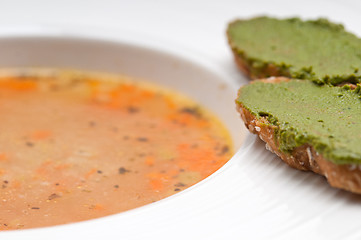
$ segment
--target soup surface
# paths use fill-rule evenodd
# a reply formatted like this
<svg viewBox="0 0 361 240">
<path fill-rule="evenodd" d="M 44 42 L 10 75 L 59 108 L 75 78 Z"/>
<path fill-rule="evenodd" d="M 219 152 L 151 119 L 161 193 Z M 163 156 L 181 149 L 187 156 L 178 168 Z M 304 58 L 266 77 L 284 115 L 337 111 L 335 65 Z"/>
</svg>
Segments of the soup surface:
<svg viewBox="0 0 361 240">
<path fill-rule="evenodd" d="M 75 71 L 29 70 L 2 71 L 0 77 L 0 230 L 20 229 L 62 224 L 90 219 L 120 212 L 154 202 L 178 192 L 205 178 L 221 167 L 232 155 L 232 147 L 230 138 L 224 126 L 210 113 L 194 102 L 178 93 L 139 81 L 134 81 L 129 78 L 102 74 L 87 74 Z"/>
</svg>

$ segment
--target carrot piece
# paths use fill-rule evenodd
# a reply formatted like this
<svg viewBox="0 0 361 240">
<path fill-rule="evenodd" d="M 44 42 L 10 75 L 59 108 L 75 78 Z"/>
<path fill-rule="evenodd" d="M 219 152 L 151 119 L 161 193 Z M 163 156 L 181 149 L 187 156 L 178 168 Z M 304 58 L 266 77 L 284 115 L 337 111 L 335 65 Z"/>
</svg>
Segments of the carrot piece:
<svg viewBox="0 0 361 240">
<path fill-rule="evenodd" d="M 37 87 L 37 83 L 35 81 L 31 80 L 25 80 L 21 81 L 10 79 L 6 79 L 8 80 L 0 81 L 0 86 L 1 88 L 5 88 L 13 90 L 23 91 L 26 90 L 32 90 L 36 88 Z"/>
<path fill-rule="evenodd" d="M 140 102 L 146 101 L 153 97 L 154 97 L 155 93 L 151 91 L 147 90 L 141 90 L 139 89 L 134 95 L 133 93 L 132 99 L 131 97 L 130 102 L 132 105 L 142 103 Z"/>
<path fill-rule="evenodd" d="M 67 163 L 61 163 L 57 165 L 54 167 L 56 170 L 62 170 L 70 168 L 72 165 L 73 164 Z"/>
<path fill-rule="evenodd" d="M 86 180 L 87 179 L 91 176 L 95 174 L 97 171 L 97 169 L 96 168 L 92 168 L 92 169 L 88 171 L 85 175 Z"/>
<path fill-rule="evenodd" d="M 154 165 L 155 159 L 153 156 L 147 156 L 145 160 L 145 164 L 148 166 L 153 166 Z"/>
<path fill-rule="evenodd" d="M 170 110 L 174 110 L 176 107 L 177 106 L 171 98 L 167 97 L 164 98 L 164 99 L 167 106 Z"/>
<path fill-rule="evenodd" d="M 151 188 L 156 191 L 161 191 L 164 187 L 164 185 L 161 179 L 151 179 L 149 183 L 150 183 Z"/>
<path fill-rule="evenodd" d="M 0 153 L 0 161 L 7 161 L 8 160 L 8 156 L 4 153 Z"/>
<path fill-rule="evenodd" d="M 160 191 L 164 189 L 164 183 L 169 180 L 169 176 L 163 173 L 155 172 L 151 172 L 146 175 L 146 176 L 149 180 L 149 183 L 152 190 L 156 191 Z"/>
<path fill-rule="evenodd" d="M 34 140 L 42 140 L 50 138 L 53 134 L 51 131 L 45 130 L 40 130 L 36 131 L 31 134 L 31 138 Z"/>
<path fill-rule="evenodd" d="M 212 173 L 211 171 L 215 171 L 215 170 L 220 168 L 225 162 L 226 164 L 227 158 L 225 157 L 221 157 L 216 154 L 218 154 L 216 150 L 212 148 L 203 148 L 205 147 L 193 148 L 190 144 L 184 143 L 186 144 L 179 144 L 177 148 L 179 159 L 179 167 L 186 169 L 190 171 L 195 171 L 201 173 L 203 178 L 206 177 Z"/>
<path fill-rule="evenodd" d="M 129 99 L 130 93 L 134 92 L 135 88 L 135 87 L 131 85 L 127 85 L 123 84 L 116 88 L 115 88 L 108 93 L 110 98 L 109 107 L 113 108 L 117 108 L 124 107 L 129 104 Z"/>
<path fill-rule="evenodd" d="M 52 161 L 46 161 L 44 162 L 40 165 L 41 166 L 37 168 L 35 172 L 36 172 L 38 176 L 42 176 L 47 175 L 45 174 L 49 171 L 48 167 L 52 164 Z"/>
<path fill-rule="evenodd" d="M 89 84 L 90 91 L 90 95 L 91 99 L 96 99 L 99 93 L 99 87 L 100 83 L 97 81 L 87 81 Z"/>
<path fill-rule="evenodd" d="M 15 180 L 11 182 L 11 187 L 15 189 L 19 189 L 21 186 L 21 182 L 17 180 Z"/>
<path fill-rule="evenodd" d="M 209 126 L 209 121 L 205 119 L 199 119 L 196 124 L 199 128 L 205 128 L 205 127 Z"/>
<path fill-rule="evenodd" d="M 92 205 L 90 209 L 95 210 L 103 210 L 106 208 L 101 204 L 97 203 L 97 204 Z"/>
</svg>

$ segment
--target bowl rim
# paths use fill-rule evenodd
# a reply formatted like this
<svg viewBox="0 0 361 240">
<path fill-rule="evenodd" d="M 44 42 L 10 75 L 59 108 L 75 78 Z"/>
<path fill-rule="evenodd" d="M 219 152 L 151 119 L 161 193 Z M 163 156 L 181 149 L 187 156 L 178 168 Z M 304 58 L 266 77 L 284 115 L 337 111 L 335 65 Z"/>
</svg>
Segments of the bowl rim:
<svg viewBox="0 0 361 240">
<path fill-rule="evenodd" d="M 213 74 L 223 79 L 230 86 L 238 89 L 239 85 L 233 80 L 231 75 L 225 71 L 215 62 L 213 58 L 208 57 L 204 52 L 197 51 L 193 48 L 177 43 L 168 39 L 139 32 L 122 29 L 112 29 L 89 27 L 58 26 L 36 25 L 18 25 L 14 26 L 10 25 L 5 25 L 0 28 L 0 39 L 7 38 L 42 38 L 71 40 L 88 40 L 114 43 L 127 45 L 151 51 L 159 52 L 166 55 L 170 55 L 180 59 L 205 68 Z"/>
</svg>

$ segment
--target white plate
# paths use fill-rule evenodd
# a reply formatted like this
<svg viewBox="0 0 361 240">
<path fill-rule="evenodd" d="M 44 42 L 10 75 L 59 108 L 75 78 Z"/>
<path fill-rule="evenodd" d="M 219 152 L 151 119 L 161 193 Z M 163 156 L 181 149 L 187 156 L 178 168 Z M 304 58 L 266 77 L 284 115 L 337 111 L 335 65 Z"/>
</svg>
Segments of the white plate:
<svg viewBox="0 0 361 240">
<path fill-rule="evenodd" d="M 249 136 L 243 146 L 227 164 L 219 171 L 204 181 L 181 193 L 157 203 L 120 214 L 80 223 L 40 229 L 0 233 L 0 239 L 166 239 L 321 239 L 361 239 L 361 197 L 329 187 L 324 178 L 311 173 L 307 173 L 291 169 L 272 154 L 265 150 L 263 143 L 253 136 Z M 224 35 L 226 22 L 235 18 L 264 14 L 279 16 L 300 16 L 304 18 L 312 18 L 323 16 L 345 24 L 348 29 L 361 36 L 360 3 L 351 0 L 335 1 L 265 1 L 261 0 L 249 1 L 222 1 L 216 2 L 203 1 L 167 3 L 171 1 L 160 1 L 154 6 L 148 1 L 138 1 L 139 5 L 127 3 L 121 6 L 121 1 L 109 1 L 107 9 L 98 19 L 91 11 L 79 17 L 71 14 L 63 20 L 59 20 L 61 15 L 67 13 L 60 1 L 53 6 L 61 11 L 53 17 L 35 11 L 32 17 L 35 23 L 45 23 L 52 22 L 66 27 L 65 35 L 79 35 L 93 38 L 98 32 L 91 34 L 76 26 L 68 26 L 71 20 L 77 25 L 97 26 L 101 28 L 111 28 L 119 30 L 100 34 L 105 38 L 130 42 L 134 42 L 138 45 L 150 44 L 152 48 L 172 53 L 194 63 L 217 79 L 225 81 L 232 86 L 243 84 L 245 80 L 241 77 L 234 66 Z M 19 32 L 49 34 L 49 28 L 31 27 Z M 72 1 L 73 6 L 76 11 L 85 8 L 83 4 Z M 4 18 L 9 17 L 12 8 L 4 6 Z M 20 13 L 18 23 L 24 23 L 29 20 Z M 118 29 L 132 29 L 130 37 Z M 140 37 L 143 33 L 150 37 L 144 39 Z M 55 36 L 62 35 L 57 31 L 53 31 Z M 153 6 L 154 12 L 148 12 Z M 90 7 L 95 11 L 95 5 Z M 134 32 L 142 33 L 138 36 Z"/>
</svg>

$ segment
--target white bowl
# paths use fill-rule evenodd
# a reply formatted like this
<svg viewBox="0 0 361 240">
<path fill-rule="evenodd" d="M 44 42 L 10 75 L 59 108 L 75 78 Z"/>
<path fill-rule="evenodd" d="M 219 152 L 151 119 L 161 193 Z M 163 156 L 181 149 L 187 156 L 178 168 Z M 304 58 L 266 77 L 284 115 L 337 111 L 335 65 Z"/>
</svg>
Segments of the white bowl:
<svg viewBox="0 0 361 240">
<path fill-rule="evenodd" d="M 234 101 L 237 91 L 237 85 L 214 66 L 199 56 L 181 49 L 177 45 L 173 48 L 168 43 L 166 48 L 147 40 L 140 41 L 137 35 L 132 38 L 99 36 L 83 34 L 65 34 L 61 32 L 34 31 L 19 31 L 15 33 L 0 33 L 0 67 L 48 67 L 118 73 L 148 80 L 176 90 L 186 94 L 213 112 L 223 121 L 230 132 L 234 143 L 234 148 L 238 149 L 246 136 L 246 132 L 235 109 Z M 95 238 L 131 238 L 139 235 L 138 230 L 149 228 L 156 218 L 161 221 L 156 224 L 168 223 L 167 218 L 173 218 L 177 211 L 168 209 L 180 209 L 193 206 L 187 199 L 177 200 L 180 196 L 197 192 L 199 183 L 188 189 L 154 204 L 150 204 L 130 211 L 83 222 L 50 227 L 16 231 L 0 232 L 0 239 L 8 238 L 13 239 L 60 239 L 80 237 Z M 206 178 L 202 183 L 208 182 Z M 148 223 L 143 221 L 149 219 Z"/>
</svg>

